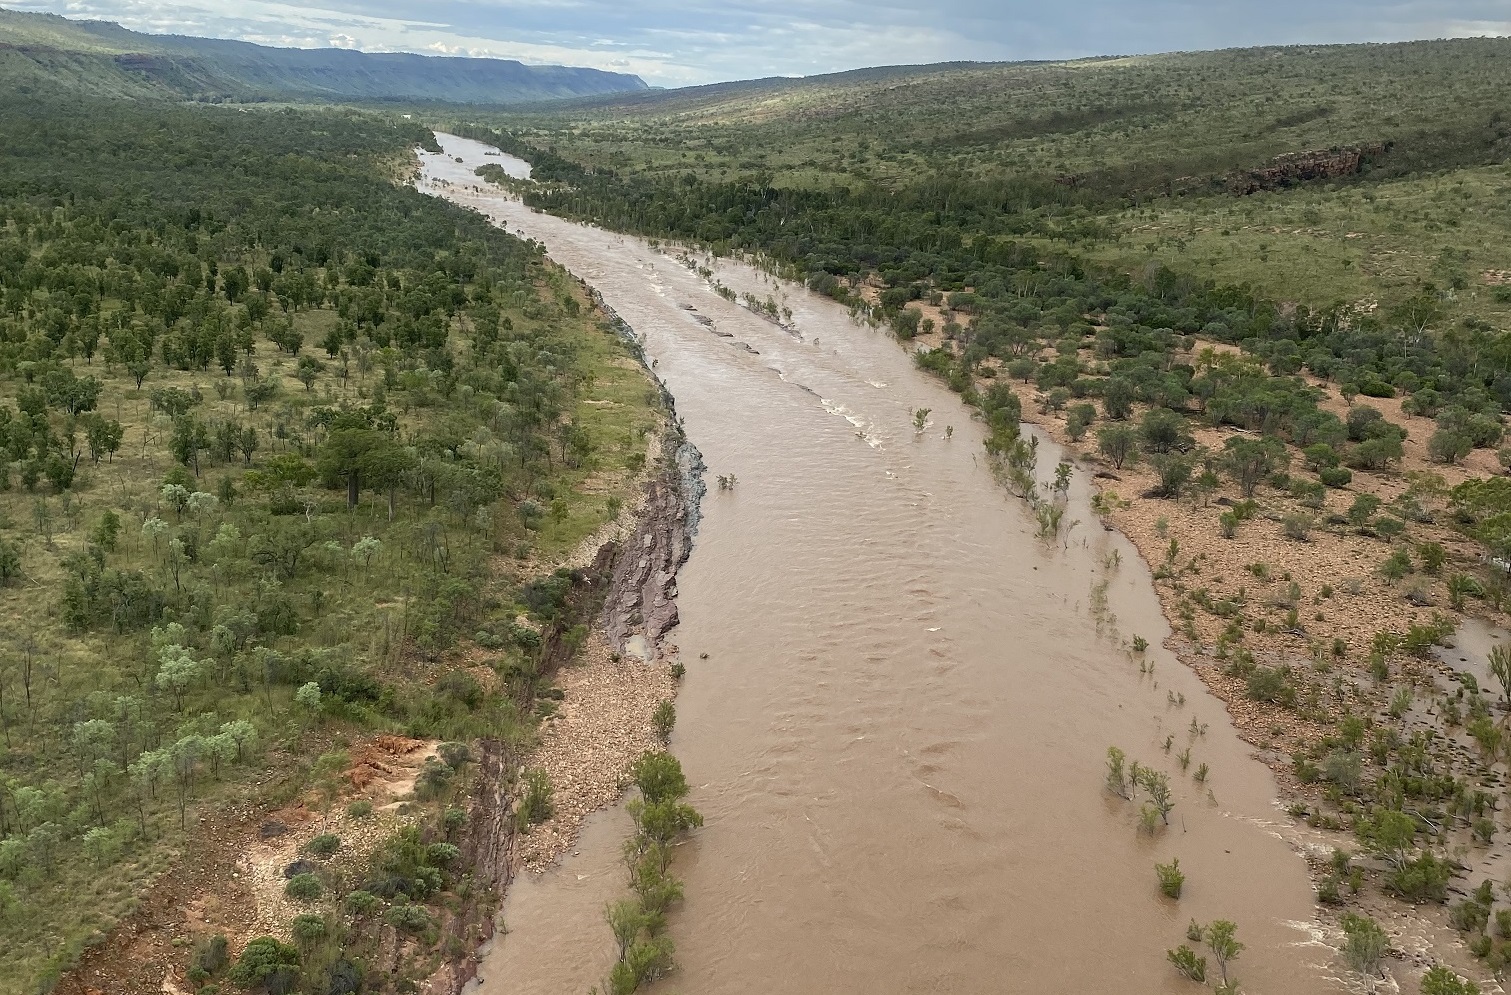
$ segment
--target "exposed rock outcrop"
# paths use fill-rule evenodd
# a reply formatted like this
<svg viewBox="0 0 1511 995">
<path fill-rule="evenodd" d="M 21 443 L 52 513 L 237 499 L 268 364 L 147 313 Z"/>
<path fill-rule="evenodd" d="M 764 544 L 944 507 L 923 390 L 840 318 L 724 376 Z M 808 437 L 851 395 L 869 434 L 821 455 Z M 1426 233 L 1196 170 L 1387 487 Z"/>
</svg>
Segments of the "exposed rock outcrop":
<svg viewBox="0 0 1511 995">
<path fill-rule="evenodd" d="M 1268 165 L 1254 169 L 1234 171 L 1227 176 L 1228 191 L 1236 196 L 1245 196 L 1264 190 L 1272 190 L 1311 180 L 1333 178 L 1357 174 L 1372 159 L 1382 155 L 1389 150 L 1389 143 L 1373 143 L 1366 145 L 1348 146 L 1288 153 L 1274 158 Z"/>
</svg>

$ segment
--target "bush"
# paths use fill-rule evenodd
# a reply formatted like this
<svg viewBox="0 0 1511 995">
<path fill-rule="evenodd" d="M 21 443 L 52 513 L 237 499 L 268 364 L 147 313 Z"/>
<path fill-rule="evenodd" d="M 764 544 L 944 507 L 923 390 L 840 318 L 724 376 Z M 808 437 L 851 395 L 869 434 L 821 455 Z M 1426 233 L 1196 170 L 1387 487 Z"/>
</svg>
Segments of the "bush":
<svg viewBox="0 0 1511 995">
<path fill-rule="evenodd" d="M 668 741 L 675 722 L 675 705 L 668 700 L 660 703 L 652 717 L 652 724 L 658 738 L 663 744 Z"/>
<path fill-rule="evenodd" d="M 1361 527 L 1368 523 L 1383 502 L 1374 494 L 1362 493 L 1357 495 L 1347 513 L 1348 522 L 1356 527 Z"/>
<path fill-rule="evenodd" d="M 1449 920 L 1456 930 L 1466 933 L 1483 931 L 1488 925 L 1490 913 L 1488 908 L 1471 898 L 1456 904 L 1450 909 Z"/>
<path fill-rule="evenodd" d="M 1162 894 L 1172 899 L 1180 899 L 1185 876 L 1179 869 L 1178 857 L 1169 864 L 1156 864 L 1155 867 L 1159 884 L 1159 889 Z"/>
<path fill-rule="evenodd" d="M 1437 575 L 1446 561 L 1446 552 L 1443 546 L 1436 542 L 1423 542 L 1416 547 L 1417 556 L 1421 562 L 1423 570 L 1428 574 Z"/>
<path fill-rule="evenodd" d="M 318 900 L 324 891 L 318 878 L 312 873 L 305 872 L 297 874 L 289 880 L 285 888 L 286 895 L 297 900 L 308 902 Z"/>
<path fill-rule="evenodd" d="M 1290 539 L 1303 542 L 1309 540 L 1310 530 L 1314 523 L 1312 516 L 1298 513 L 1286 515 L 1282 520 L 1282 529 L 1285 536 Z"/>
<path fill-rule="evenodd" d="M 1246 690 L 1247 696 L 1252 700 L 1277 704 L 1288 707 L 1294 705 L 1296 698 L 1296 690 L 1291 680 L 1288 666 L 1276 668 L 1259 666 L 1248 676 Z"/>
<path fill-rule="evenodd" d="M 1473 448 L 1473 439 L 1459 432 L 1450 430 L 1437 430 L 1429 439 L 1427 448 L 1429 457 L 1434 461 L 1446 464 L 1455 465 L 1462 461 Z"/>
<path fill-rule="evenodd" d="M 206 977 L 212 976 L 222 970 L 229 961 L 227 938 L 222 934 L 216 934 L 197 945 L 192 962 L 193 968 L 203 973 Z"/>
<path fill-rule="evenodd" d="M 359 917 L 366 916 L 376 909 L 381 900 L 370 892 L 363 890 L 356 890 L 348 894 L 343 901 L 344 908 L 354 916 Z"/>
<path fill-rule="evenodd" d="M 1323 485 L 1330 488 L 1339 489 L 1346 487 L 1352 482 L 1352 471 L 1343 467 L 1322 468 L 1319 472 L 1319 479 Z"/>
<path fill-rule="evenodd" d="M 1416 858 L 1405 862 L 1387 876 L 1387 887 L 1404 899 L 1411 902 L 1431 901 L 1440 903 L 1446 900 L 1448 885 L 1453 872 L 1447 861 L 1437 858 L 1429 852 L 1424 852 Z"/>
<path fill-rule="evenodd" d="M 361 800 L 350 803 L 346 809 L 346 815 L 352 819 L 364 819 L 370 817 L 373 812 L 373 806 L 371 802 L 366 800 Z"/>
<path fill-rule="evenodd" d="M 271 937 L 261 937 L 250 942 L 229 972 L 230 980 L 245 988 L 263 991 L 271 995 L 284 995 L 292 990 L 297 980 L 300 958 L 298 950 Z"/>
<path fill-rule="evenodd" d="M 331 856 L 340 848 L 341 840 L 336 834 L 324 833 L 313 838 L 302 847 L 302 852 L 308 855 L 323 859 Z"/>
<path fill-rule="evenodd" d="M 1167 957 L 1180 975 L 1189 980 L 1200 983 L 1205 983 L 1207 974 L 1207 959 L 1198 955 L 1186 944 L 1181 944 L 1177 949 L 1167 951 Z"/>
<path fill-rule="evenodd" d="M 438 752 L 444 763 L 455 771 L 459 771 L 472 761 L 471 749 L 466 743 L 448 742 L 440 745 Z"/>
<path fill-rule="evenodd" d="M 423 906 L 405 901 L 401 901 L 390 908 L 384 917 L 386 923 L 401 931 L 416 933 L 424 931 L 431 923 L 431 917 Z"/>
<path fill-rule="evenodd" d="M 448 866 L 457 860 L 461 854 L 459 848 L 452 844 L 443 842 L 429 844 L 427 853 L 429 861 L 432 865 L 444 867 Z"/>
<path fill-rule="evenodd" d="M 544 821 L 552 815 L 554 808 L 552 800 L 552 787 L 546 771 L 536 768 L 526 770 L 524 777 L 524 789 L 520 802 L 517 816 L 521 827 L 527 827 Z"/>
<path fill-rule="evenodd" d="M 1391 581 L 1398 581 L 1411 572 L 1413 568 L 1409 554 L 1403 549 L 1396 549 L 1382 564 L 1380 568 L 1381 574 Z"/>
<path fill-rule="evenodd" d="M 293 938 L 300 947 L 307 949 L 326 937 L 329 928 L 323 916 L 316 914 L 301 914 L 294 919 L 290 927 Z"/>
</svg>

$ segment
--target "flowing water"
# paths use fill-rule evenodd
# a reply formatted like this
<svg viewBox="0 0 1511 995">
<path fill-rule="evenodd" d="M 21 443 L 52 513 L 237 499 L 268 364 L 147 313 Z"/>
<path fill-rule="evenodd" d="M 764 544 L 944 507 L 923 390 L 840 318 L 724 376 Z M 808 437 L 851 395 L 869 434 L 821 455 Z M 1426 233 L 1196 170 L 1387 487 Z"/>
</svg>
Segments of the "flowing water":
<svg viewBox="0 0 1511 995">
<path fill-rule="evenodd" d="M 735 474 L 734 490 L 710 489 L 694 551 L 679 579 L 681 627 L 673 633 L 687 667 L 673 740 L 707 824 L 674 860 L 687 896 L 671 922 L 681 969 L 660 989 L 708 994 L 759 992 L 1193 992 L 1164 959 L 1191 920 L 1232 919 L 1246 948 L 1233 967 L 1249 993 L 1334 992 L 1331 950 L 1313 941 L 1313 897 L 1302 861 L 1282 839 L 1273 778 L 1235 735 L 1221 705 L 1160 643 L 1168 633 L 1146 569 L 1126 540 L 1095 523 L 1083 473 L 1074 478 L 1066 520 L 1079 519 L 1058 542 L 1038 539 L 1031 513 L 992 477 L 970 411 L 883 332 L 853 323 L 836 303 L 738 264 L 713 264 L 720 282 L 791 309 L 787 329 L 717 295 L 703 277 L 644 241 L 534 213 L 473 176 L 487 147 L 440 135 L 447 156 L 425 155 L 422 185 L 543 243 L 553 259 L 590 283 L 641 337 L 711 475 Z M 627 892 L 616 850 L 630 829 L 621 809 L 596 817 L 558 870 L 516 882 L 504 907 L 507 930 L 483 962 L 481 990 L 489 995 L 584 992 L 603 978 L 614 953 L 601 905 Z M 1139 832 L 1137 808 L 1103 789 L 1105 751 L 1113 744 L 1170 774 L 1177 801 L 1168 830 Z M 1179 903 L 1158 896 L 1153 864 L 1178 857 L 1188 885 Z M 1185 747 L 1212 771 L 1205 786 L 1182 773 L 1174 756 Z M 1150 640 L 1148 675 L 1126 645 L 1135 634 Z M 1040 445 L 1040 475 L 1052 474 L 1058 451 Z M 912 411 L 931 409 L 923 432 L 913 430 Z"/>
</svg>

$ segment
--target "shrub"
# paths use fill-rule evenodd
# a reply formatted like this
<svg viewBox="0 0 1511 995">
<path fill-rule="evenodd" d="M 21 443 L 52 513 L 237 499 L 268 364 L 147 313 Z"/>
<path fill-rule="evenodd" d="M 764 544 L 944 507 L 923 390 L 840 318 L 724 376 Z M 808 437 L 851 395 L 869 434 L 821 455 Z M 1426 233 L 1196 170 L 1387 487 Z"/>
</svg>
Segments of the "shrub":
<svg viewBox="0 0 1511 995">
<path fill-rule="evenodd" d="M 224 968 L 229 961 L 227 938 L 222 934 L 215 934 L 196 946 L 192 963 L 193 967 L 207 977 L 216 974 Z"/>
<path fill-rule="evenodd" d="M 323 916 L 315 914 L 301 914 L 294 919 L 291 925 L 291 934 L 299 946 L 307 949 L 326 937 L 329 928 Z"/>
<path fill-rule="evenodd" d="M 376 909 L 380 902 L 379 898 L 370 892 L 363 890 L 356 890 L 348 894 L 343 901 L 343 905 L 348 912 L 356 917 L 366 916 Z"/>
<path fill-rule="evenodd" d="M 346 809 L 346 815 L 352 819 L 364 819 L 371 816 L 373 811 L 373 806 L 371 802 L 366 800 L 361 800 L 350 803 Z"/>
<path fill-rule="evenodd" d="M 1296 690 L 1291 680 L 1288 666 L 1276 668 L 1259 666 L 1248 676 L 1246 690 L 1247 696 L 1252 700 L 1277 704 L 1288 707 L 1294 705 L 1296 698 Z"/>
<path fill-rule="evenodd" d="M 1449 914 L 1450 923 L 1458 930 L 1465 933 L 1483 931 L 1488 924 L 1490 909 L 1471 898 L 1458 903 L 1451 908 Z"/>
<path fill-rule="evenodd" d="M 1479 995 L 1480 990 L 1478 986 L 1461 978 L 1450 969 L 1440 966 L 1434 966 L 1428 970 L 1422 979 L 1421 986 L 1422 995 Z"/>
<path fill-rule="evenodd" d="M 1388 937 L 1378 923 L 1371 918 L 1346 912 L 1340 919 L 1346 937 L 1343 949 L 1344 959 L 1351 969 L 1364 976 L 1372 977 L 1378 974 L 1382 962 L 1389 948 Z"/>
<path fill-rule="evenodd" d="M 461 854 L 458 847 L 452 844 L 443 842 L 429 844 L 427 852 L 429 862 L 434 865 L 443 867 L 448 866 L 457 860 Z"/>
<path fill-rule="evenodd" d="M 455 771 L 459 771 L 472 761 L 471 749 L 466 743 L 448 742 L 440 745 L 438 752 L 444 763 Z"/>
<path fill-rule="evenodd" d="M 1380 571 L 1388 580 L 1398 581 L 1411 572 L 1413 568 L 1409 554 L 1403 549 L 1397 549 L 1381 564 Z"/>
<path fill-rule="evenodd" d="M 1435 575 L 1440 571 L 1446 560 L 1446 552 L 1443 546 L 1436 542 L 1425 542 L 1417 545 L 1416 552 L 1424 571 L 1429 574 Z"/>
<path fill-rule="evenodd" d="M 1178 857 L 1168 864 L 1156 864 L 1155 868 L 1159 884 L 1159 889 L 1162 894 L 1172 899 L 1180 899 L 1185 876 L 1179 869 Z"/>
<path fill-rule="evenodd" d="M 1326 487 L 1338 489 L 1348 486 L 1352 480 L 1352 473 L 1349 469 L 1342 467 L 1332 467 L 1319 470 L 1319 479 Z"/>
<path fill-rule="evenodd" d="M 531 768 L 526 771 L 524 777 L 524 791 L 521 798 L 517 816 L 521 827 L 527 827 L 544 821 L 550 817 L 554 810 L 552 799 L 552 787 L 548 776 L 545 771 L 538 768 Z"/>
<path fill-rule="evenodd" d="M 669 700 L 660 703 L 652 716 L 652 725 L 659 740 L 663 743 L 667 742 L 674 726 L 676 717 L 674 704 Z"/>
<path fill-rule="evenodd" d="M 301 849 L 305 854 L 323 859 L 331 856 L 340 848 L 341 842 L 339 837 L 334 834 L 326 833 L 313 838 Z"/>
<path fill-rule="evenodd" d="M 1282 529 L 1285 536 L 1290 539 L 1303 542 L 1309 540 L 1310 530 L 1314 523 L 1313 516 L 1297 513 L 1286 515 L 1282 520 Z"/>
<path fill-rule="evenodd" d="M 324 891 L 318 878 L 312 873 L 305 872 L 297 874 L 289 880 L 285 888 L 286 895 L 297 900 L 306 902 L 318 900 Z"/>
<path fill-rule="evenodd" d="M 245 988 L 263 991 L 271 995 L 284 995 L 292 990 L 297 980 L 300 959 L 298 950 L 271 937 L 261 937 L 250 942 L 229 972 L 230 980 Z"/>
<path fill-rule="evenodd" d="M 1195 982 L 1202 983 L 1206 982 L 1207 963 L 1206 958 L 1199 956 L 1187 944 L 1182 944 L 1175 949 L 1167 951 L 1167 957 L 1181 976 Z"/>
<path fill-rule="evenodd" d="M 1357 495 L 1347 513 L 1348 522 L 1356 527 L 1362 527 L 1370 520 L 1382 503 L 1379 497 L 1372 494 L 1362 493 Z"/>
<path fill-rule="evenodd" d="M 431 917 L 423 906 L 405 901 L 401 901 L 390 908 L 385 914 L 384 921 L 398 930 L 413 933 L 423 932 L 431 923 Z"/>
<path fill-rule="evenodd" d="M 1452 875 L 1452 868 L 1447 861 L 1436 857 L 1429 852 L 1424 852 L 1414 859 L 1406 861 L 1387 876 L 1387 887 L 1401 897 L 1412 902 L 1431 901 L 1441 903 L 1446 899 L 1448 884 Z"/>
</svg>

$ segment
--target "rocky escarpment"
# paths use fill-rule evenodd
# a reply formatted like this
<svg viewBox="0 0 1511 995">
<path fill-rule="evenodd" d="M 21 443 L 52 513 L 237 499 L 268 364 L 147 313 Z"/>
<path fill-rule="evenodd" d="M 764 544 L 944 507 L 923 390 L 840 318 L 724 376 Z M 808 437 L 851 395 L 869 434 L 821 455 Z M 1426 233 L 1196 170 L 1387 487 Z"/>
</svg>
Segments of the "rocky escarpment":
<svg viewBox="0 0 1511 995">
<path fill-rule="evenodd" d="M 1227 178 L 1228 191 L 1236 196 L 1244 196 L 1264 190 L 1272 190 L 1311 180 L 1334 178 L 1357 174 L 1372 160 L 1388 151 L 1389 143 L 1370 144 L 1294 152 L 1278 156 L 1262 167 L 1231 172 Z"/>
</svg>

